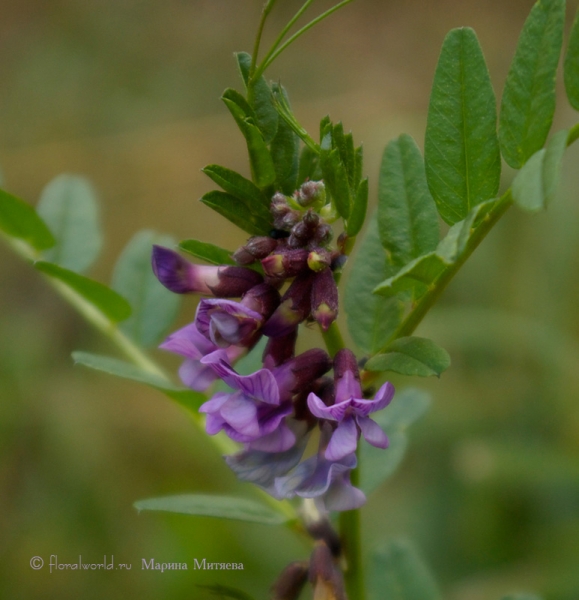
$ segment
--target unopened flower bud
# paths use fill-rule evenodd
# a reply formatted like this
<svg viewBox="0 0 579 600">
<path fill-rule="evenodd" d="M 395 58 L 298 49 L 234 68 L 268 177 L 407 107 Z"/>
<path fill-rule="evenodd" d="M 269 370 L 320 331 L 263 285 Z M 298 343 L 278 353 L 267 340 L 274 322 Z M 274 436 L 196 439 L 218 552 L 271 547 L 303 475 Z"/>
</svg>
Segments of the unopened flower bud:
<svg viewBox="0 0 579 600">
<path fill-rule="evenodd" d="M 282 298 L 279 306 L 263 328 L 263 333 L 270 337 L 277 337 L 286 335 L 309 315 L 311 310 L 311 294 L 313 279 L 316 274 L 309 270 L 296 277 Z"/>
<path fill-rule="evenodd" d="M 299 204 L 304 207 L 309 206 L 315 203 L 319 208 L 325 204 L 326 197 L 325 184 L 321 181 L 307 181 L 302 185 L 300 189 L 296 194 L 296 199 Z"/>
<path fill-rule="evenodd" d="M 277 252 L 271 254 L 262 260 L 261 263 L 267 276 L 272 277 L 285 279 L 293 277 L 306 269 L 308 265 L 308 251 L 302 248 L 292 249 L 283 248 Z"/>
<path fill-rule="evenodd" d="M 271 316 L 280 303 L 280 295 L 277 289 L 266 283 L 262 283 L 253 287 L 247 292 L 243 296 L 240 304 L 261 314 L 265 321 Z"/>
<path fill-rule="evenodd" d="M 312 286 L 312 298 L 311 311 L 313 318 L 317 321 L 324 331 L 327 331 L 330 326 L 337 317 L 338 313 L 338 290 L 332 272 L 330 268 L 325 268 L 324 270 L 316 274 Z"/>
<path fill-rule="evenodd" d="M 308 578 L 309 565 L 306 561 L 290 563 L 283 571 L 271 589 L 271 600 L 298 600 L 302 590 Z"/>
<path fill-rule="evenodd" d="M 314 588 L 314 600 L 347 600 L 343 578 L 340 571 L 335 564 L 331 553 L 326 544 L 322 542 L 318 542 L 311 556 L 310 562 L 309 577 L 311 583 Z"/>
<path fill-rule="evenodd" d="M 319 272 L 330 266 L 332 260 L 332 256 L 330 252 L 322 248 L 318 248 L 313 250 L 308 254 L 307 263 L 308 267 L 315 272 Z"/>
<path fill-rule="evenodd" d="M 295 347 L 298 330 L 297 326 L 286 335 L 279 337 L 270 337 L 263 354 L 263 368 L 272 369 L 279 366 L 293 358 L 295 354 Z"/>
<path fill-rule="evenodd" d="M 152 265 L 153 271 L 161 283 L 170 290 L 176 293 L 190 293 L 194 292 L 219 297 L 239 297 L 254 286 L 262 282 L 263 278 L 259 273 L 243 267 L 223 266 L 205 266 L 193 264 L 183 258 L 176 251 L 154 245 L 152 255 Z"/>
<path fill-rule="evenodd" d="M 300 221 L 301 217 L 300 213 L 289 206 L 287 202 L 287 198 L 281 193 L 277 192 L 271 200 L 270 209 L 273 219 L 274 226 L 276 229 L 289 230 Z"/>
<path fill-rule="evenodd" d="M 310 209 L 306 212 L 301 221 L 296 224 L 291 230 L 291 234 L 288 240 L 288 245 L 291 247 L 302 247 L 307 245 L 313 238 L 317 230 L 320 220 L 319 215 Z"/>
<path fill-rule="evenodd" d="M 264 258 L 274 251 L 278 244 L 278 241 L 268 236 L 254 236 L 249 239 L 246 244 L 240 247 L 233 255 L 233 259 L 240 265 L 247 265 Z"/>
<path fill-rule="evenodd" d="M 329 244 L 332 239 L 333 235 L 331 226 L 326 223 L 321 222 L 319 225 L 315 233 L 313 238 L 313 242 L 319 245 L 325 245 Z"/>
<path fill-rule="evenodd" d="M 314 381 L 329 371 L 332 367 L 332 362 L 328 354 L 323 350 L 319 348 L 314 348 L 300 354 L 294 358 L 281 365 L 276 371 L 278 381 L 283 381 L 282 387 L 293 393 L 297 393 L 307 389 L 310 389 Z"/>
</svg>

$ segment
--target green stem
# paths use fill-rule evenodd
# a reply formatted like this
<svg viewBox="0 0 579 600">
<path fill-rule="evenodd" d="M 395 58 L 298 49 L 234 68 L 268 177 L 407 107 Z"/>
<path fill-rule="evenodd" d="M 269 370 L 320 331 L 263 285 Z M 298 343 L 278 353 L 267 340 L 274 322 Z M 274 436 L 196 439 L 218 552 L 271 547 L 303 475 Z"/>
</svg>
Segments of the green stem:
<svg viewBox="0 0 579 600">
<path fill-rule="evenodd" d="M 248 97 L 251 97 L 253 88 L 252 83 L 257 61 L 258 54 L 264 27 L 267 17 L 271 11 L 276 0 L 269 0 L 264 6 L 262 12 L 254 45 L 248 79 Z"/>
<path fill-rule="evenodd" d="M 340 513 L 339 522 L 344 555 L 346 559 L 346 568 L 344 573 L 347 596 L 351 600 L 365 600 L 364 567 L 363 569 L 361 534 L 361 511 L 357 509 Z M 358 463 L 358 467 L 351 472 L 351 484 L 358 488 L 360 467 Z"/>
<path fill-rule="evenodd" d="M 345 345 L 342 334 L 336 321 L 334 321 L 330 326 L 327 331 L 321 330 L 322 336 L 329 354 L 334 357 L 337 352 L 341 349 L 345 348 Z"/>
<path fill-rule="evenodd" d="M 325 12 L 300 29 L 286 41 L 283 45 L 273 52 L 271 50 L 256 70 L 254 77 L 256 80 L 278 56 L 290 45 L 302 35 L 318 23 L 329 16 L 334 12 L 353 1 L 354 0 L 344 0 Z"/>
</svg>

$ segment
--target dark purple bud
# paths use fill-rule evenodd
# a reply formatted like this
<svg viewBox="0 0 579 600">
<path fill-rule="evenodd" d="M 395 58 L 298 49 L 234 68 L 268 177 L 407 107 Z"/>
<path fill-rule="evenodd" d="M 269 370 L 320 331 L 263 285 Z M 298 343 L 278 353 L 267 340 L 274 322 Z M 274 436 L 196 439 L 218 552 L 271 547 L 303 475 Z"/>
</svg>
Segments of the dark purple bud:
<svg viewBox="0 0 579 600">
<path fill-rule="evenodd" d="M 333 234 L 331 226 L 326 223 L 320 223 L 315 233 L 313 238 L 313 242 L 319 245 L 327 245 L 332 240 Z"/>
<path fill-rule="evenodd" d="M 333 380 L 329 377 L 322 377 L 312 383 L 309 389 L 297 394 L 294 399 L 294 416 L 297 421 L 305 421 L 309 430 L 313 428 L 318 422 L 318 418 L 313 415 L 308 406 L 307 399 L 311 391 L 329 405 L 334 404 L 334 385 Z"/>
<path fill-rule="evenodd" d="M 344 254 L 336 254 L 332 257 L 331 267 L 332 271 L 340 271 L 344 267 L 348 260 L 348 256 Z"/>
<path fill-rule="evenodd" d="M 334 560 L 330 551 L 324 542 L 318 542 L 311 556 L 310 561 L 309 578 L 311 583 L 314 588 L 314 598 L 319 598 L 325 600 L 347 600 L 342 574 L 335 564 Z"/>
<path fill-rule="evenodd" d="M 328 250 L 321 248 L 317 248 L 309 252 L 307 260 L 308 267 L 312 270 L 316 272 L 322 271 L 328 267 L 329 267 L 332 261 L 332 254 Z"/>
<path fill-rule="evenodd" d="M 267 276 L 284 279 L 294 277 L 304 270 L 308 268 L 308 251 L 305 249 L 293 249 L 283 248 L 263 259 L 261 263 Z"/>
<path fill-rule="evenodd" d="M 292 283 L 282 298 L 279 306 L 267 322 L 263 328 L 263 333 L 270 337 L 278 337 L 287 335 L 310 314 L 311 308 L 311 294 L 313 279 L 315 274 L 310 270 L 297 276 Z"/>
<path fill-rule="evenodd" d="M 291 371 L 292 381 L 291 385 L 287 386 L 293 394 L 307 389 L 311 389 L 312 383 L 317 379 L 329 371 L 332 367 L 332 362 L 328 354 L 323 350 L 319 348 L 314 348 L 300 354 L 280 367 L 280 369 L 287 369 Z"/>
<path fill-rule="evenodd" d="M 275 288 L 267 283 L 261 283 L 253 287 L 243 295 L 241 302 L 242 305 L 262 315 L 264 321 L 270 318 L 273 313 L 280 303 L 280 294 Z"/>
<path fill-rule="evenodd" d="M 225 298 L 241 296 L 250 289 L 264 280 L 259 273 L 243 267 L 223 266 L 205 266 L 193 264 L 184 259 L 176 252 L 160 246 L 153 246 L 152 261 L 153 271 L 161 283 L 170 290 L 176 293 L 189 293 L 193 292 Z"/>
<path fill-rule="evenodd" d="M 254 236 L 249 239 L 247 243 L 239 248 L 233 255 L 233 259 L 240 265 L 247 265 L 264 258 L 274 251 L 278 244 L 278 241 L 268 236 Z"/>
<path fill-rule="evenodd" d="M 295 195 L 295 199 L 300 205 L 305 207 L 315 203 L 320 207 L 325 204 L 326 197 L 325 184 L 321 181 L 307 181 L 302 185 L 300 189 Z"/>
<path fill-rule="evenodd" d="M 355 355 L 351 350 L 344 348 L 337 352 L 334 358 L 334 380 L 337 385 L 340 380 L 343 379 L 346 373 L 350 372 L 355 380 L 359 383 L 360 379 L 357 361 Z M 361 398 L 361 395 L 357 396 Z"/>
<path fill-rule="evenodd" d="M 284 570 L 271 588 L 271 600 L 298 600 L 302 590 L 308 578 L 309 563 L 305 561 L 297 562 L 290 563 Z"/>
<path fill-rule="evenodd" d="M 270 209 L 273 219 L 274 226 L 276 229 L 289 230 L 300 221 L 301 216 L 299 212 L 293 209 L 288 205 L 286 197 L 282 193 L 278 192 L 273 196 L 270 206 Z"/>
<path fill-rule="evenodd" d="M 338 313 L 338 290 L 330 267 L 316 274 L 312 286 L 312 298 L 311 309 L 312 315 L 325 332 L 330 326 L 337 317 Z"/>
<path fill-rule="evenodd" d="M 263 356 L 263 367 L 272 370 L 293 358 L 295 354 L 295 347 L 297 336 L 297 326 L 286 335 L 281 337 L 271 337 L 266 345 Z"/>
<path fill-rule="evenodd" d="M 320 220 L 319 215 L 310 209 L 305 214 L 300 222 L 299 222 L 292 228 L 290 237 L 288 239 L 288 245 L 295 248 L 305 246 L 312 240 L 317 230 Z"/>
</svg>

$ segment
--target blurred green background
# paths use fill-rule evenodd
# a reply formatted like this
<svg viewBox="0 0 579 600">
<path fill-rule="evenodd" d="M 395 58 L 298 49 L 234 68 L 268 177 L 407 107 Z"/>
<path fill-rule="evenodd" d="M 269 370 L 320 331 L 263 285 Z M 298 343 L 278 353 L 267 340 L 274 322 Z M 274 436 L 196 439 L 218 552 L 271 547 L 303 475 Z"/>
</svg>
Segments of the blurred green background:
<svg viewBox="0 0 579 600">
<path fill-rule="evenodd" d="M 450 350 L 454 366 L 438 381 L 393 380 L 398 387 L 421 384 L 434 394 L 433 408 L 411 432 L 411 449 L 400 471 L 371 498 L 363 514 L 367 550 L 392 536 L 409 535 L 435 571 L 448 600 L 487 600 L 521 589 L 540 591 L 547 600 L 576 600 L 579 596 L 579 190 L 578 148 L 568 151 L 561 194 L 547 213 L 531 217 L 513 209 L 487 239 L 418 331 Z M 1 599 L 207 598 L 195 584 L 218 583 L 239 586 L 263 598 L 272 579 L 289 561 L 307 556 L 307 547 L 288 532 L 264 526 L 137 512 L 131 506 L 139 498 L 192 491 L 251 495 L 197 437 L 185 413 L 158 393 L 71 365 L 72 350 L 112 351 L 35 273 L 2 245 L 0 249 L 0 593 Z M 244 236 L 196 200 L 213 186 L 199 171 L 207 163 L 219 163 L 247 174 L 244 144 L 218 96 L 226 86 L 239 86 L 232 52 L 251 49 L 262 0 L 3 0 L 0 8 L 0 163 L 7 189 L 35 204 L 44 185 L 60 172 L 79 173 L 91 179 L 101 196 L 107 247 L 92 276 L 108 282 L 118 253 L 137 230 L 151 227 L 180 239 L 195 237 L 235 248 Z M 448 29 L 465 24 L 476 28 L 499 97 L 520 28 L 533 3 L 529 0 L 358 0 L 298 42 L 268 73 L 288 87 L 296 114 L 312 133 L 327 112 L 364 144 L 373 202 L 382 148 L 395 135 L 408 131 L 422 144 L 430 85 L 442 40 Z M 100 562 L 103 555 L 134 564 L 131 572 L 55 573 L 29 568 L 30 557 L 55 554 L 61 562 Z M 141 558 L 192 563 L 193 558 L 245 563 L 243 572 L 217 573 L 198 571 L 163 573 L 140 571 Z M 302 2 L 281 0 L 266 29 L 266 43 Z M 555 127 L 566 127 L 576 122 L 561 90 Z M 178 323 L 193 319 L 194 301 L 187 301 Z M 179 361 L 161 356 L 173 370 Z M 577 2 L 569 2 L 569 24 Z M 319 0 L 317 11 L 333 3 Z M 505 169 L 505 186 L 513 174 Z"/>
</svg>

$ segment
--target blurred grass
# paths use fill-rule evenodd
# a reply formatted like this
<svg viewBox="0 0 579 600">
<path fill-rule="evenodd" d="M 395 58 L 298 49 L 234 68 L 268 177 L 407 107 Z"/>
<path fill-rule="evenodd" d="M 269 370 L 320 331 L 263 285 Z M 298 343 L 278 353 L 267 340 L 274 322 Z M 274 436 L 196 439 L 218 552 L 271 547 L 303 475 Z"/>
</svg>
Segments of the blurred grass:
<svg viewBox="0 0 579 600">
<path fill-rule="evenodd" d="M 573 148 L 566 159 L 563 192 L 547 213 L 532 217 L 512 210 L 480 248 L 417 333 L 431 336 L 452 353 L 453 367 L 439 380 L 424 382 L 435 396 L 434 408 L 413 433 L 410 453 L 399 473 L 371 499 L 363 516 L 368 550 L 388 536 L 403 533 L 415 538 L 438 574 L 450 600 L 484 600 L 517 589 L 536 589 L 548 600 L 575 600 L 579 595 L 579 321 L 577 310 L 579 259 L 578 150 Z M 72 367 L 71 350 L 110 350 L 28 268 L 1 246 L 0 257 L 0 598 L 204 598 L 194 585 L 213 582 L 244 587 L 262 598 L 274 575 L 291 560 L 304 557 L 308 550 L 288 533 L 263 527 L 149 513 L 138 516 L 131 505 L 138 498 L 190 491 L 251 493 L 197 440 L 185 414 L 155 392 Z M 199 171 L 207 163 L 220 163 L 247 174 L 244 144 L 218 98 L 225 86 L 239 86 L 231 53 L 251 47 L 261 0 L 34 1 L 4 0 L 0 28 L 0 161 L 7 188 L 34 203 L 49 179 L 62 172 L 84 173 L 94 182 L 102 198 L 107 248 L 93 275 L 108 282 L 116 256 L 137 230 L 153 227 L 181 238 L 195 237 L 235 248 L 244 237 L 196 201 L 212 185 Z M 498 97 L 530 0 L 358 1 L 301 40 L 268 74 L 288 86 L 296 114 L 313 133 L 320 118 L 328 112 L 363 142 L 374 201 L 378 165 L 385 142 L 405 130 L 422 142 L 429 90 L 442 39 L 450 27 L 474 26 L 484 49 Z M 30 570 L 30 557 L 58 554 L 60 562 L 101 560 L 103 554 L 134 563 L 131 573 L 50 573 Z M 140 570 L 141 557 L 174 562 L 197 559 L 244 562 L 245 571 L 215 574 L 197 571 L 156 574 Z M 274 11 L 268 32 L 278 30 L 300 2 L 290 0 Z M 576 119 L 561 94 L 556 122 L 562 128 Z M 189 301 L 179 320 L 184 323 L 193 317 L 194 305 Z M 398 387 L 417 383 L 398 376 Z"/>
</svg>

